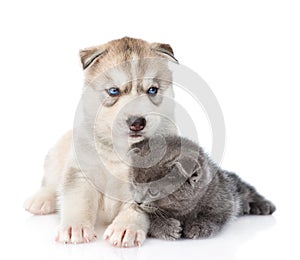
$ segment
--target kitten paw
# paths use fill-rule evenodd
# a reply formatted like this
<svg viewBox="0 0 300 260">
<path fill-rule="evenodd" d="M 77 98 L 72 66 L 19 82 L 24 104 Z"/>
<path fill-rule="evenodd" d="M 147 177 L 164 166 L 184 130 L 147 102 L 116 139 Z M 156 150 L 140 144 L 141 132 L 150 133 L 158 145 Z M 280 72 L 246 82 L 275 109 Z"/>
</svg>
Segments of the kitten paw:
<svg viewBox="0 0 300 260">
<path fill-rule="evenodd" d="M 176 240 L 180 238 L 181 237 L 182 229 L 181 224 L 179 220 L 172 218 L 168 218 L 170 219 L 165 220 L 163 224 L 163 226 L 161 226 L 153 232 L 150 235 L 157 238 L 167 240 Z"/>
<path fill-rule="evenodd" d="M 24 208 L 31 213 L 37 215 L 43 215 L 48 214 L 55 213 L 56 209 L 56 198 L 55 193 L 49 191 L 43 188 L 41 188 L 36 194 L 26 200 L 24 204 Z"/>
<path fill-rule="evenodd" d="M 127 227 L 123 225 L 116 223 L 111 223 L 113 224 L 109 225 L 104 233 L 103 238 L 109 242 L 114 246 L 119 247 L 125 247 L 125 248 L 137 246 L 141 246 L 144 241 L 146 237 L 145 231 L 141 229 L 137 226 L 133 226 Z"/>
<path fill-rule="evenodd" d="M 209 237 L 213 234 L 213 230 L 209 225 L 205 226 L 197 224 L 194 224 L 186 226 L 184 230 L 183 229 L 183 234 L 185 238 L 194 239 L 201 238 L 205 238 Z"/>
<path fill-rule="evenodd" d="M 59 227 L 55 238 L 55 241 L 65 243 L 65 244 L 70 243 L 76 244 L 79 243 L 88 243 L 95 240 L 97 237 L 95 232 L 93 228 L 87 226 L 79 225 L 72 225 L 74 226 L 69 226 Z"/>
<path fill-rule="evenodd" d="M 259 200 L 261 201 L 257 201 L 249 203 L 250 209 L 250 210 L 249 214 L 254 215 L 271 215 L 276 209 L 275 205 L 271 202 L 266 200 Z"/>
</svg>

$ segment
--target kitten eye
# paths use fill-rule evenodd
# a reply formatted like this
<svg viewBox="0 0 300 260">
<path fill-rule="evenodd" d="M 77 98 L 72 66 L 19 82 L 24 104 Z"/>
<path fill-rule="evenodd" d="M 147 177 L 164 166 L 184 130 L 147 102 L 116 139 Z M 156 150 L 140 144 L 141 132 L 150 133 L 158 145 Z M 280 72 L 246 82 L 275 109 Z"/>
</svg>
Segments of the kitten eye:
<svg viewBox="0 0 300 260">
<path fill-rule="evenodd" d="M 159 190 L 154 188 L 150 188 L 149 191 L 149 195 L 153 198 L 155 198 L 159 196 L 160 195 L 160 191 Z"/>
<path fill-rule="evenodd" d="M 158 91 L 158 88 L 156 87 L 150 87 L 147 91 L 148 94 L 152 96 L 156 95 Z"/>
<path fill-rule="evenodd" d="M 119 88 L 113 87 L 111 89 L 110 87 L 107 91 L 109 95 L 114 97 L 119 95 L 120 93 L 120 92 Z"/>
</svg>

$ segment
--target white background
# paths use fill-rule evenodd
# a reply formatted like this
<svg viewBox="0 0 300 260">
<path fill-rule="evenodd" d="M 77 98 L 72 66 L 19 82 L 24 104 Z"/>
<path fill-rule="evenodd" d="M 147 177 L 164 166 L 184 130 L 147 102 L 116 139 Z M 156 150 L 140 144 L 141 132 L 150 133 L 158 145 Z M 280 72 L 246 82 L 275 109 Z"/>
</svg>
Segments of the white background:
<svg viewBox="0 0 300 260">
<path fill-rule="evenodd" d="M 13 259 L 17 256 L 26 259 L 179 259 L 194 255 L 198 259 L 299 259 L 299 169 L 300 125 L 299 121 L 300 55 L 300 1 L 283 0 L 221 1 L 81 1 L 28 1 L 1 1 L 0 8 L 1 41 L 0 78 L 1 89 L 0 100 L 1 133 L 0 137 L 1 169 L 1 213 L 0 258 Z M 218 237 L 206 240 L 170 242 L 148 239 L 141 248 L 127 249 L 115 249 L 101 240 L 102 229 L 98 230 L 100 237 L 96 243 L 75 246 L 58 244 L 53 241 L 54 233 L 59 218 L 55 215 L 36 217 L 22 210 L 23 201 L 38 188 L 42 175 L 43 160 L 47 151 L 64 132 L 72 127 L 74 112 L 81 93 L 83 79 L 78 56 L 78 49 L 103 43 L 124 36 L 171 44 L 179 61 L 197 72 L 208 84 L 218 99 L 225 117 L 226 129 L 226 149 L 221 167 L 235 171 L 244 179 L 256 186 L 258 190 L 276 204 L 277 210 L 273 216 L 241 218 L 228 227 Z M 190 111 L 195 110 L 187 103 L 186 108 Z M 200 136 L 207 145 L 206 136 Z"/>
</svg>

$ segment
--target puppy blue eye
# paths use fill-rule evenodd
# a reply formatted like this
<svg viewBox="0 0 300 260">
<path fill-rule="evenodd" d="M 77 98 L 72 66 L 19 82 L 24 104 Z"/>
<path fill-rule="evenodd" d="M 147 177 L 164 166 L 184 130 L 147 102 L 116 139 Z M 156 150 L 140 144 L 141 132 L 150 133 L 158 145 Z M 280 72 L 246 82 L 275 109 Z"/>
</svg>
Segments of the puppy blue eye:
<svg viewBox="0 0 300 260">
<path fill-rule="evenodd" d="M 147 91 L 148 94 L 151 95 L 156 95 L 158 91 L 158 88 L 156 87 L 150 87 Z"/>
<path fill-rule="evenodd" d="M 113 88 L 109 88 L 107 91 L 110 96 L 117 96 L 121 93 L 120 92 L 119 88 L 111 87 Z"/>
</svg>

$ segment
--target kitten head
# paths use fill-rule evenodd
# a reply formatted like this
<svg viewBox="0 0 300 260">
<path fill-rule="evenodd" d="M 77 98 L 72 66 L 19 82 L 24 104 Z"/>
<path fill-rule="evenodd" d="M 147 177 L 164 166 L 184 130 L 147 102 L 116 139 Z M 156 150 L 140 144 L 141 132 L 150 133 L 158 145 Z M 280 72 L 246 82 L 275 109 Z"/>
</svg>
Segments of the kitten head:
<svg viewBox="0 0 300 260">
<path fill-rule="evenodd" d="M 165 144 L 158 138 L 147 139 L 132 146 L 135 155 L 132 156 L 133 166 L 131 170 L 131 189 L 134 201 L 138 204 L 141 209 L 147 212 L 152 212 L 156 210 L 180 211 L 184 212 L 192 207 L 198 200 L 210 180 L 211 175 L 209 169 L 207 156 L 198 145 L 186 139 L 175 136 L 164 138 Z M 161 156 L 162 151 L 165 153 Z"/>
</svg>

